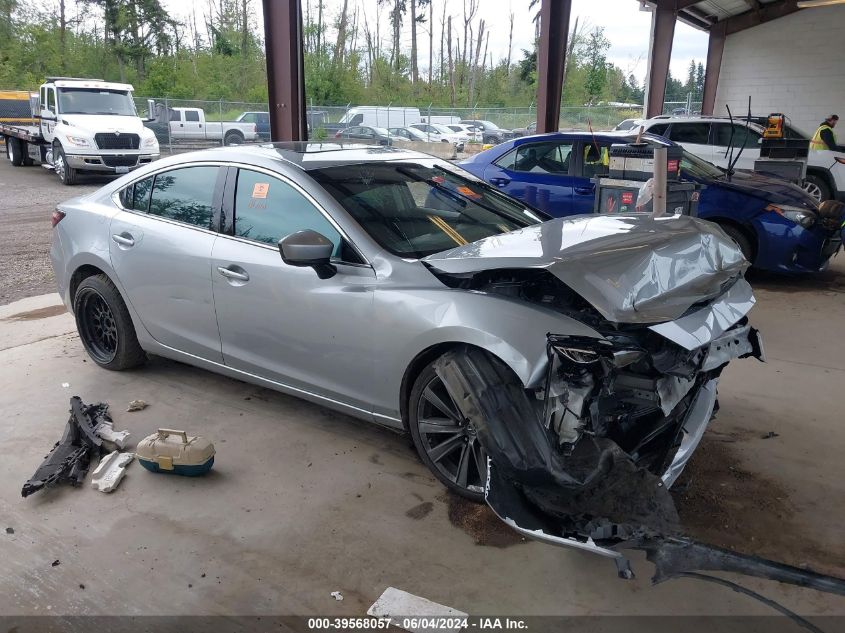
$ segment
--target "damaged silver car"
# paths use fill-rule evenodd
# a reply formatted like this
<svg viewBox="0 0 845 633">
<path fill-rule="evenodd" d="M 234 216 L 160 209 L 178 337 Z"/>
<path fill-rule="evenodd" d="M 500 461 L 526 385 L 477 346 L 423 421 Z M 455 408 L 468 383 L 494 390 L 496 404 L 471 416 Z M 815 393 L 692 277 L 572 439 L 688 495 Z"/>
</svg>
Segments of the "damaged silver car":
<svg viewBox="0 0 845 633">
<path fill-rule="evenodd" d="M 126 369 L 140 365 L 150 352 L 307 399 L 357 417 L 409 432 L 423 461 L 448 488 L 477 500 L 486 498 L 500 516 L 529 535 L 598 550 L 597 540 L 623 537 L 627 531 L 661 531 L 675 522 L 674 507 L 661 501 L 695 449 L 714 411 L 719 374 L 733 358 L 762 357 L 761 340 L 746 318 L 755 300 L 742 274 L 748 265 L 733 241 L 715 225 L 689 217 L 582 216 L 551 220 L 443 160 L 399 149 L 311 143 L 232 147 L 181 155 L 143 167 L 89 195 L 62 204 L 54 214 L 52 260 L 61 295 L 74 314 L 82 342 L 93 360 L 105 369 Z"/>
</svg>

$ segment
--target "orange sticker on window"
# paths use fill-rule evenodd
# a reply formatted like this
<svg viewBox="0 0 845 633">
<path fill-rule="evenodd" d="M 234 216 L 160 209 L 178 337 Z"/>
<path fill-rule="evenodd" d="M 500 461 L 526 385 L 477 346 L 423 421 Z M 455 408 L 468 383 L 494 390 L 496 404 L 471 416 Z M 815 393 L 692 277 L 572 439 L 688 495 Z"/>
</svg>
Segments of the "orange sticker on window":
<svg viewBox="0 0 845 633">
<path fill-rule="evenodd" d="M 255 183 L 252 194 L 252 198 L 259 199 L 266 199 L 267 195 L 269 191 L 270 183 Z"/>
<path fill-rule="evenodd" d="M 458 192 L 465 196 L 473 198 L 480 198 L 481 196 L 470 188 L 466 186 L 459 186 L 457 189 Z"/>
</svg>

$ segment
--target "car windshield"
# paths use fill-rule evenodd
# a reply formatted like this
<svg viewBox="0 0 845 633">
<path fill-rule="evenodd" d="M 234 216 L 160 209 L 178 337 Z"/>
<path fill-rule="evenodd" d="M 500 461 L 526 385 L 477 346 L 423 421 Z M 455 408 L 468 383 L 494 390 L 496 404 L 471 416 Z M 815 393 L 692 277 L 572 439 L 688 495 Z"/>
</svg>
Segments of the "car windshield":
<svg viewBox="0 0 845 633">
<path fill-rule="evenodd" d="M 133 100 L 128 92 L 111 90 L 95 89 L 60 88 L 58 92 L 59 112 L 63 114 L 88 114 L 137 116 Z"/>
<path fill-rule="evenodd" d="M 542 214 L 499 193 L 484 183 L 465 177 L 459 169 L 438 161 L 425 162 L 380 162 L 326 167 L 308 172 L 384 249 L 399 257 L 420 258 L 491 236 L 508 232 L 538 223 L 545 219 Z"/>
<path fill-rule="evenodd" d="M 722 178 L 725 172 L 714 165 L 684 150 L 681 162 L 681 168 L 684 173 L 693 178 L 705 180 L 712 180 Z"/>
<path fill-rule="evenodd" d="M 489 121 L 484 120 L 479 122 L 484 126 L 485 130 L 496 130 L 500 129 L 497 125 Z"/>
<path fill-rule="evenodd" d="M 439 131 L 441 134 L 445 134 L 450 135 L 454 133 L 454 131 L 448 127 L 444 125 L 438 124 L 432 124 L 432 127 Z"/>
</svg>

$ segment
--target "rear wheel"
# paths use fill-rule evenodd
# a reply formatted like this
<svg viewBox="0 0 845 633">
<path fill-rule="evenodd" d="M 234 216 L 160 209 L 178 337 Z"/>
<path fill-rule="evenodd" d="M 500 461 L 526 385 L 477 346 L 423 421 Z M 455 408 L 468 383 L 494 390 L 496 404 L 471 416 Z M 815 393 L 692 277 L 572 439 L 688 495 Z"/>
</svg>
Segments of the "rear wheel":
<svg viewBox="0 0 845 633">
<path fill-rule="evenodd" d="M 20 140 L 13 137 L 6 137 L 6 149 L 7 157 L 13 166 L 22 166 L 24 163 L 23 153 Z"/>
<path fill-rule="evenodd" d="M 486 454 L 477 438 L 475 430 L 451 398 L 445 386 L 437 374 L 432 363 L 423 370 L 416 380 L 410 395 L 408 411 L 410 432 L 415 446 L 421 459 L 432 472 L 446 487 L 460 495 L 477 502 L 483 501 L 487 475 Z"/>
<path fill-rule="evenodd" d="M 803 185 L 803 189 L 813 197 L 818 203 L 831 199 L 832 196 L 830 188 L 824 178 L 815 174 L 808 174 L 805 179 Z"/>
<path fill-rule="evenodd" d="M 228 132 L 224 138 L 224 144 L 228 146 L 231 145 L 238 145 L 244 143 L 244 137 L 238 132 Z"/>
<path fill-rule="evenodd" d="M 82 281 L 75 292 L 73 304 L 77 327 L 82 342 L 87 352 L 98 365 L 108 370 L 125 370 L 141 365 L 146 359 L 145 353 L 138 342 L 132 321 L 127 308 L 118 290 L 107 276 L 101 274 L 89 277 Z"/>
<path fill-rule="evenodd" d="M 749 262 L 753 263 L 753 258 L 754 254 L 752 244 L 746 235 L 738 227 L 728 224 L 719 224 L 720 228 L 730 237 L 734 240 L 739 247 L 743 255 Z"/>
</svg>

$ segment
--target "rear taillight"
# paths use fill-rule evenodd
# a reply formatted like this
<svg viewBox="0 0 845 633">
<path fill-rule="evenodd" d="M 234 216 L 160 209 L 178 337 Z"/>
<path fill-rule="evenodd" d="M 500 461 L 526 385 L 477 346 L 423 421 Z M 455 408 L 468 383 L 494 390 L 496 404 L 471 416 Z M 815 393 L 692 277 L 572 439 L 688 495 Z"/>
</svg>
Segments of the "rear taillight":
<svg viewBox="0 0 845 633">
<path fill-rule="evenodd" d="M 52 212 L 51 219 L 51 225 L 54 229 L 57 225 L 66 215 L 66 214 L 58 209 Z"/>
</svg>

